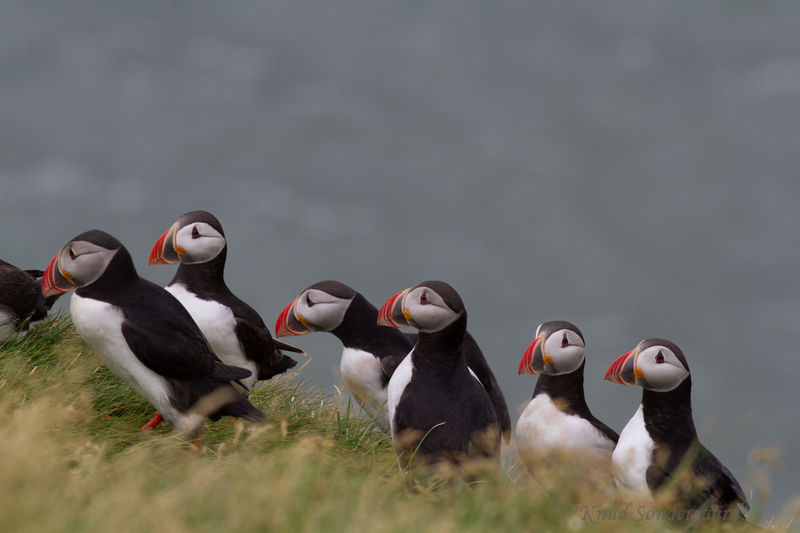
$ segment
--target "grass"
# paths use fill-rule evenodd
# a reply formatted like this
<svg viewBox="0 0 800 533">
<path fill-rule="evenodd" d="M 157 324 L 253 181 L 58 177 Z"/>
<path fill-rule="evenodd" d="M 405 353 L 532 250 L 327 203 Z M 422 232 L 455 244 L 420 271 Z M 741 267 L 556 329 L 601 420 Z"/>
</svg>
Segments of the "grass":
<svg viewBox="0 0 800 533">
<path fill-rule="evenodd" d="M 269 422 L 258 426 L 227 420 L 207 424 L 199 451 L 177 437 L 167 423 L 148 433 L 138 430 L 155 411 L 105 369 L 77 336 L 67 318 L 56 315 L 31 332 L 24 340 L 0 345 L 0 530 L 5 531 L 191 531 L 280 531 L 461 532 L 503 530 L 561 531 L 568 529 L 659 531 L 665 527 L 663 520 L 635 521 L 638 515 L 631 509 L 625 521 L 602 519 L 602 509 L 623 508 L 624 504 L 590 492 L 560 475 L 558 489 L 545 494 L 510 455 L 503 458 L 503 465 L 472 483 L 445 483 L 399 472 L 389 437 L 342 397 L 327 395 L 302 381 L 302 371 L 277 378 L 251 393 L 251 401 L 267 415 Z M 710 523 L 702 529 L 748 529 L 741 526 Z M 788 530 L 789 515 L 778 519 L 779 531 Z M 593 502 L 600 508 L 587 513 Z"/>
</svg>

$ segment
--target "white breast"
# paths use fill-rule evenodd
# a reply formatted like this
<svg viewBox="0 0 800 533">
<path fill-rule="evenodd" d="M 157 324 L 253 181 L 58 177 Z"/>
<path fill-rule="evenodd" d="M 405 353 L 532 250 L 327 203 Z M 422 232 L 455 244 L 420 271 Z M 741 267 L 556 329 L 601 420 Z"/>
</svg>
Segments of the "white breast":
<svg viewBox="0 0 800 533">
<path fill-rule="evenodd" d="M 243 368 L 251 371 L 251 376 L 240 380 L 243 385 L 249 389 L 256 383 L 258 374 L 258 368 L 254 361 L 247 358 L 242 348 L 235 331 L 236 319 L 231 310 L 227 307 L 215 301 L 201 299 L 181 284 L 176 283 L 165 288 L 178 299 L 188 312 L 210 344 L 215 353 L 225 364 Z"/>
<path fill-rule="evenodd" d="M 397 367 L 392 376 L 388 384 L 387 391 L 387 407 L 389 423 L 393 441 L 396 437 L 394 426 L 394 415 L 406 386 L 410 383 L 413 371 L 412 350 Z"/>
<path fill-rule="evenodd" d="M 529 402 L 518 421 L 515 434 L 515 438 L 521 457 L 531 471 L 535 470 L 534 464 L 545 456 L 552 453 L 565 454 L 575 453 L 588 454 L 609 460 L 614 449 L 614 442 L 587 420 L 577 415 L 565 413 L 559 409 L 548 395 L 540 394 Z"/>
<path fill-rule="evenodd" d="M 182 429 L 186 416 L 173 407 L 169 399 L 170 387 L 165 379 L 145 366 L 130 349 L 122 333 L 121 326 L 125 318 L 119 308 L 107 303 L 73 294 L 70 303 L 70 314 L 74 325 L 78 333 L 94 352 L 112 372 L 158 410 L 164 418 L 174 426 Z"/>
<path fill-rule="evenodd" d="M 344 347 L 340 364 L 341 375 L 345 385 L 355 399 L 365 410 L 370 416 L 374 417 L 379 425 L 385 428 L 389 426 L 389 421 L 386 408 L 387 391 L 383 383 L 383 371 L 379 359 L 369 352 L 352 348 Z"/>
<path fill-rule="evenodd" d="M 626 425 L 622 431 L 617 445 L 612 456 L 612 467 L 616 484 L 623 497 L 635 499 L 648 499 L 652 497 L 646 479 L 646 471 L 652 463 L 654 442 L 648 433 L 644 421 L 642 404 Z"/>
</svg>

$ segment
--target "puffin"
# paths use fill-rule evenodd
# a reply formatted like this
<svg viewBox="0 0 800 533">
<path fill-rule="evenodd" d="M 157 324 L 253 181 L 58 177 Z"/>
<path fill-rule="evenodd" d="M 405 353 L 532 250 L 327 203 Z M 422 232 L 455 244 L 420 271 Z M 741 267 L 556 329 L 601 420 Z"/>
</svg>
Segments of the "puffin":
<svg viewBox="0 0 800 533">
<path fill-rule="evenodd" d="M 675 489 L 678 502 L 690 510 L 714 509 L 718 518 L 743 518 L 742 509 L 749 510 L 749 504 L 736 478 L 699 440 L 692 417 L 691 396 L 692 380 L 687 360 L 679 347 L 669 340 L 653 338 L 641 341 L 635 348 L 616 359 L 607 370 L 604 379 L 622 385 L 640 385 L 643 389 L 641 404 L 624 428 L 612 456 L 612 468 L 617 486 L 624 497 L 652 501 L 654 494 L 660 489 Z"/>
<path fill-rule="evenodd" d="M 247 400 L 248 391 L 241 381 L 251 376 L 250 370 L 224 364 L 216 355 L 188 312 L 175 297 L 159 286 L 138 276 L 128 250 L 113 236 L 96 229 L 78 235 L 66 244 L 49 264 L 42 280 L 42 292 L 45 298 L 75 289 L 70 301 L 70 314 L 76 331 L 111 371 L 153 406 L 172 425 L 188 438 L 198 435 L 206 418 L 214 420 L 227 415 L 255 422 L 264 421 L 264 415 Z"/>
<path fill-rule="evenodd" d="M 240 382 L 249 390 L 259 380 L 266 380 L 295 366 L 297 361 L 281 352 L 283 350 L 303 354 L 303 350 L 274 339 L 260 316 L 255 310 L 232 293 L 224 281 L 224 270 L 227 252 L 226 239 L 220 222 L 210 212 L 199 210 L 185 213 L 158 239 L 149 256 L 149 265 L 181 263 L 175 275 L 166 288 L 185 307 L 209 342 L 215 353 L 225 364 L 248 369 L 251 374 Z"/>
<path fill-rule="evenodd" d="M 568 321 L 552 321 L 539 324 L 535 338 L 524 353 L 519 365 L 518 374 L 539 374 L 532 398 L 523 411 L 516 425 L 515 438 L 521 458 L 532 475 L 537 478 L 537 468 L 551 466 L 555 457 L 562 455 L 582 469 L 588 464 L 598 465 L 609 471 L 611 456 L 619 438 L 618 434 L 592 414 L 586 402 L 584 392 L 585 342 L 584 337 L 578 327 Z M 610 474 L 607 482 L 611 484 Z"/>
<path fill-rule="evenodd" d="M 23 337 L 27 332 L 32 323 L 42 320 L 46 315 L 59 295 L 44 297 L 41 291 L 41 279 L 44 274 L 42 270 L 24 270 L 0 259 L 0 342 Z"/>
<path fill-rule="evenodd" d="M 344 384 L 356 400 L 380 427 L 388 428 L 390 424 L 386 407 L 388 383 L 397 367 L 406 357 L 417 341 L 417 333 L 402 332 L 392 327 L 382 327 L 377 324 L 379 310 L 360 293 L 340 281 L 328 280 L 315 283 L 305 289 L 283 309 L 276 322 L 275 331 L 277 337 L 302 335 L 315 331 L 328 331 L 341 341 L 343 348 L 340 364 L 340 371 Z M 503 394 L 477 343 L 467 331 L 464 342 L 466 361 L 471 370 L 476 374 L 491 399 L 504 435 L 510 435 L 510 418 Z"/>
<path fill-rule="evenodd" d="M 419 330 L 417 342 L 392 375 L 387 388 L 387 404 L 392 440 L 401 470 L 417 464 L 452 463 L 458 465 L 474 459 L 497 457 L 500 448 L 501 429 L 497 414 L 488 393 L 474 372 L 469 369 L 465 356 L 465 340 L 467 328 L 467 313 L 461 297 L 449 284 L 441 281 L 426 281 L 400 292 L 389 298 L 379 311 L 378 324 L 395 328 L 411 326 Z"/>
</svg>

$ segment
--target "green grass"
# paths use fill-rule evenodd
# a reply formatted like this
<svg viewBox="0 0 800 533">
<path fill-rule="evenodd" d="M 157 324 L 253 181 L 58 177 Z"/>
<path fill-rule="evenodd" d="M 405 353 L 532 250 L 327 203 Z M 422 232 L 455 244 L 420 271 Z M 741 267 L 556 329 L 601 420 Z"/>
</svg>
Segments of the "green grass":
<svg viewBox="0 0 800 533">
<path fill-rule="evenodd" d="M 206 424 L 201 450 L 180 439 L 165 422 L 155 432 L 138 430 L 155 411 L 103 367 L 75 333 L 68 319 L 56 316 L 31 332 L 24 340 L 0 345 L 0 531 L 194 531 L 316 531 L 422 532 L 622 530 L 657 531 L 667 527 L 663 521 L 634 522 L 635 512 L 625 521 L 585 520 L 584 504 L 607 508 L 625 506 L 611 496 L 590 491 L 560 474 L 553 492 L 545 494 L 511 455 L 475 482 L 442 482 L 432 478 L 412 477 L 399 472 L 388 433 L 379 429 L 342 396 L 325 394 L 302 381 L 302 371 L 274 379 L 251 394 L 251 400 L 270 420 L 261 426 L 226 420 Z M 705 530 L 745 528 L 707 523 Z M 780 531 L 788 529 L 788 514 L 777 519 Z"/>
</svg>

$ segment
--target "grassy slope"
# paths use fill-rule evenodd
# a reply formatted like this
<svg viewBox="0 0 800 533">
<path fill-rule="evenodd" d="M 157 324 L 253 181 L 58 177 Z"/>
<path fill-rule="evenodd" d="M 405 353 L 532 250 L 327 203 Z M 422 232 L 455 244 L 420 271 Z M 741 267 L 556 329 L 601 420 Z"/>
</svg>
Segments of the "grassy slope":
<svg viewBox="0 0 800 533">
<path fill-rule="evenodd" d="M 200 452 L 178 439 L 166 423 L 151 433 L 137 429 L 153 415 L 153 409 L 106 370 L 80 340 L 65 317 L 55 317 L 31 333 L 24 341 L 0 346 L 0 441 L 3 445 L 0 455 L 0 527 L 4 531 L 138 531 L 158 529 L 172 531 L 370 531 L 452 531 L 601 529 L 661 530 L 665 522 L 653 521 L 634 522 L 638 514 L 629 510 L 629 521 L 586 521 L 581 501 L 609 508 L 619 504 L 573 484 L 562 483 L 548 496 L 538 489 L 518 464 L 511 463 L 471 485 L 459 483 L 437 488 L 431 482 L 412 480 L 398 472 L 389 436 L 348 408 L 346 403 L 303 385 L 297 374 L 275 379 L 252 393 L 251 399 L 271 420 L 261 427 L 227 420 L 207 424 Z"/>
</svg>

